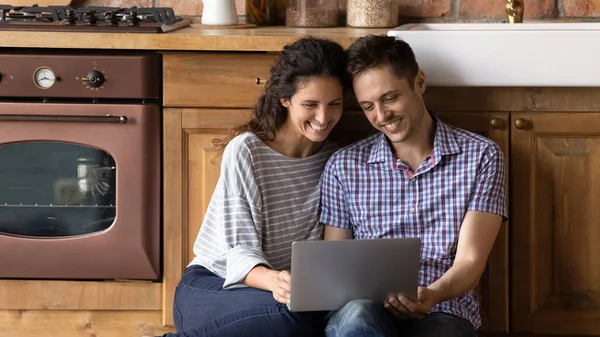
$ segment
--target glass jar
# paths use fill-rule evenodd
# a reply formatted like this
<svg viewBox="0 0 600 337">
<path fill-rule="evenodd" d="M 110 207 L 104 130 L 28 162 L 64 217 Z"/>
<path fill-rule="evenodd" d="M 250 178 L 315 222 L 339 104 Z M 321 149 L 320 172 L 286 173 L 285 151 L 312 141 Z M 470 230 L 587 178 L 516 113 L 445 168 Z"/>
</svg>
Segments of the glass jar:
<svg viewBox="0 0 600 337">
<path fill-rule="evenodd" d="M 347 5 L 347 25 L 351 27 L 364 28 L 386 28 L 398 26 L 399 18 L 399 4 L 398 0 L 348 0 Z"/>
<path fill-rule="evenodd" d="M 338 0 L 289 0 L 286 12 L 286 25 L 293 27 L 334 27 L 338 25 Z"/>
<path fill-rule="evenodd" d="M 275 25 L 277 16 L 277 2 L 274 0 L 246 0 L 246 23 L 255 24 L 261 26 Z"/>
</svg>

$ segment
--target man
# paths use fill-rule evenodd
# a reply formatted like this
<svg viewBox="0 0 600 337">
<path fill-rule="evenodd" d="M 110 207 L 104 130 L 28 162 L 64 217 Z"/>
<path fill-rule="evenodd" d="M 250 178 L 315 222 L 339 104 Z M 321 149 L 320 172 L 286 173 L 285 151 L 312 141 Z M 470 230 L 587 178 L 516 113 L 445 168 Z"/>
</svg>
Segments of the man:
<svg viewBox="0 0 600 337">
<path fill-rule="evenodd" d="M 348 70 L 352 78 L 355 95 L 367 118 L 380 133 L 349 146 L 332 156 L 325 169 L 322 186 L 322 214 L 320 219 L 325 225 L 325 240 L 418 237 L 422 239 L 418 297 L 412 300 L 399 294 L 384 303 L 361 300 L 352 301 L 331 315 L 326 331 L 328 337 L 353 336 L 442 336 L 446 337 L 475 336 L 480 320 L 477 298 L 473 290 L 484 271 L 487 259 L 502 222 L 506 217 L 504 156 L 498 145 L 485 137 L 445 124 L 426 108 L 423 100 L 426 84 L 424 73 L 420 70 L 412 50 L 407 43 L 388 36 L 367 36 L 357 40 L 348 50 Z"/>
</svg>

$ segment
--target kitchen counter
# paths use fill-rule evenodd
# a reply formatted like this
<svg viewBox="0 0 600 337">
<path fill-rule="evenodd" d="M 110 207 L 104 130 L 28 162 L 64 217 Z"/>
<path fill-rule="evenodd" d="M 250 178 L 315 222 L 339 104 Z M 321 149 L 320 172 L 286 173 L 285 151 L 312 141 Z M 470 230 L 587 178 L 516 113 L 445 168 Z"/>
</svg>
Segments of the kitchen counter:
<svg viewBox="0 0 600 337">
<path fill-rule="evenodd" d="M 205 29 L 198 24 L 172 32 L 163 34 L 123 33 L 92 33 L 58 32 L 8 31 L 0 31 L 0 47 L 55 48 L 100 49 L 172 50 L 205 51 L 280 51 L 284 45 L 294 41 L 300 36 L 305 35 L 328 38 L 337 42 L 346 47 L 352 43 L 356 38 L 369 34 L 386 34 L 389 29 L 357 29 L 346 27 L 322 28 L 292 28 L 283 26 L 252 28 L 226 29 Z"/>
</svg>

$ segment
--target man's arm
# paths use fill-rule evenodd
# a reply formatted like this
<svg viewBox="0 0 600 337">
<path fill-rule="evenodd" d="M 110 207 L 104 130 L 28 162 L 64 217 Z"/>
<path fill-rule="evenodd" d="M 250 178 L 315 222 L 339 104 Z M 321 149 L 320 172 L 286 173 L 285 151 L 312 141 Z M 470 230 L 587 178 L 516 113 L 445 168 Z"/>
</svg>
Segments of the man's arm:
<svg viewBox="0 0 600 337">
<path fill-rule="evenodd" d="M 324 225 L 324 240 L 345 240 L 352 239 L 353 237 L 352 229 L 344 229 L 325 224 Z"/>
<path fill-rule="evenodd" d="M 452 267 L 440 278 L 430 285 L 427 289 L 437 294 L 436 299 L 434 304 L 461 296 L 476 287 L 485 269 L 487 260 L 494 243 L 502 222 L 502 217 L 498 214 L 476 211 L 468 211 L 463 221 L 459 236 L 456 257 Z"/>
<path fill-rule="evenodd" d="M 502 222 L 502 216 L 492 213 L 477 211 L 467 211 L 459 235 L 456 257 L 452 266 L 443 276 L 427 287 L 419 287 L 417 302 L 402 296 L 392 298 L 384 305 L 391 312 L 400 316 L 421 317 L 427 314 L 433 306 L 438 303 L 460 297 L 476 287 L 484 271 L 489 254 L 493 246 Z"/>
</svg>

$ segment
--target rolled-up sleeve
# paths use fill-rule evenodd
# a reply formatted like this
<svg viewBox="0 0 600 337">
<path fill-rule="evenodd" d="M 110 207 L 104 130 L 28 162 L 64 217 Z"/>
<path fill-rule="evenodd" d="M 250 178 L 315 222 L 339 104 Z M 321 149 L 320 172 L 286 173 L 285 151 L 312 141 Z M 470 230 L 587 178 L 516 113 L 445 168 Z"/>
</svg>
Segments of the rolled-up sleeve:
<svg viewBox="0 0 600 337">
<path fill-rule="evenodd" d="M 322 178 L 321 189 L 321 207 L 320 222 L 325 224 L 344 229 L 352 229 L 349 219 L 348 210 L 346 204 L 344 192 L 342 184 L 336 168 L 335 154 L 326 164 Z"/>
<path fill-rule="evenodd" d="M 493 213 L 503 216 L 503 222 L 508 218 L 508 214 L 506 202 L 506 198 L 505 163 L 503 151 L 496 143 L 486 149 L 478 169 L 476 181 L 474 186 L 472 196 L 469 202 L 468 210 L 473 211 L 479 211 Z"/>
</svg>

